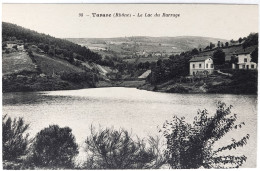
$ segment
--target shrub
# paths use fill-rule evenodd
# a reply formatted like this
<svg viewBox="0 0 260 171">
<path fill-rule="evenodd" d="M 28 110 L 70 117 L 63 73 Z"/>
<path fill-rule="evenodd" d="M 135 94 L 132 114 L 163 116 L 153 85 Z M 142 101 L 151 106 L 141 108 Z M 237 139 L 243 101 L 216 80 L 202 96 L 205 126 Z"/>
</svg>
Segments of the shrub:
<svg viewBox="0 0 260 171">
<path fill-rule="evenodd" d="M 12 120 L 9 116 L 7 119 L 7 115 L 4 115 L 2 119 L 2 132 L 3 156 L 3 160 L 14 161 L 18 160 L 20 157 L 25 155 L 26 153 L 27 148 L 30 143 L 29 139 L 28 138 L 29 134 L 27 133 L 26 135 L 26 132 L 29 126 L 29 124 L 25 124 L 23 118 L 14 119 Z"/>
<path fill-rule="evenodd" d="M 138 139 L 134 141 L 126 130 L 116 130 L 107 128 L 103 130 L 101 129 L 97 133 L 92 126 L 91 129 L 91 136 L 89 136 L 85 142 L 87 146 L 86 150 L 89 154 L 88 160 L 85 164 L 85 168 L 90 169 L 133 169 L 154 168 L 158 168 L 163 165 L 165 160 L 161 154 L 158 146 L 159 144 L 157 139 L 150 138 L 149 141 L 150 147 L 147 147 L 146 143 L 142 140 Z"/>
<path fill-rule="evenodd" d="M 69 168 L 73 167 L 73 157 L 78 154 L 78 146 L 75 142 L 75 138 L 71 132 L 72 130 L 68 127 L 60 128 L 60 127 L 56 125 L 52 125 L 42 130 L 38 133 L 37 133 L 33 147 L 33 155 L 32 159 L 35 165 L 41 167 L 51 167 L 56 168 L 54 167 L 65 168 Z"/>
<path fill-rule="evenodd" d="M 207 168 L 237 168 L 241 166 L 246 159 L 245 155 L 241 156 L 220 156 L 219 153 L 226 150 L 236 149 L 238 147 L 244 146 L 249 138 L 249 134 L 248 134 L 240 140 L 238 141 L 233 140 L 231 144 L 220 148 L 215 151 L 212 150 L 212 147 L 215 142 L 220 139 L 228 132 L 233 129 L 236 129 L 244 124 L 234 125 L 237 118 L 235 113 L 232 115 L 230 110 L 232 106 L 225 108 L 225 103 L 218 102 L 217 110 L 215 116 L 209 117 L 206 109 L 202 111 L 198 111 L 198 115 L 194 119 L 193 124 L 186 123 L 183 118 L 173 117 L 173 120 L 170 122 L 166 121 L 164 125 L 165 130 L 163 132 L 167 140 L 167 149 L 165 153 L 168 162 L 172 168 L 185 169 L 193 169 L 202 167 Z"/>
<path fill-rule="evenodd" d="M 64 73 L 61 75 L 61 79 L 63 80 L 70 81 L 76 83 L 80 83 L 84 81 L 92 81 L 93 79 L 93 74 L 91 73 Z"/>
<path fill-rule="evenodd" d="M 233 76 L 231 78 L 232 81 L 229 83 L 225 83 L 218 85 L 208 85 L 208 92 L 211 93 L 220 93 L 239 94 L 257 94 L 257 79 L 258 75 L 257 71 L 251 70 L 253 71 L 243 70 L 237 70 L 233 72 Z"/>
<path fill-rule="evenodd" d="M 167 90 L 168 93 L 188 93 L 188 90 L 184 87 L 180 85 L 177 85 Z"/>
</svg>

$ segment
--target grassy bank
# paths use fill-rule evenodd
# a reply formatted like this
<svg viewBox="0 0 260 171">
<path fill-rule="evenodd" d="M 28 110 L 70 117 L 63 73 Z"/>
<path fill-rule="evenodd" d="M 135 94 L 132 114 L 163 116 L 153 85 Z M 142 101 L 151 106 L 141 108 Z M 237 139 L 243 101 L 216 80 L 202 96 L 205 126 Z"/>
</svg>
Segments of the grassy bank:
<svg viewBox="0 0 260 171">
<path fill-rule="evenodd" d="M 3 82 L 3 92 L 34 91 L 40 91 L 63 90 L 78 89 L 83 88 L 94 87 L 93 78 L 93 74 L 89 73 L 78 67 L 69 63 L 69 62 L 55 57 L 51 57 L 46 54 L 42 54 L 23 52 L 15 52 L 7 54 L 3 52 L 3 74 L 2 78 Z"/>
<path fill-rule="evenodd" d="M 232 76 L 227 76 L 216 73 L 212 74 L 207 77 L 199 78 L 194 78 L 193 80 L 182 78 L 169 80 L 169 81 L 154 85 L 147 82 L 137 88 L 152 91 L 164 92 L 171 93 L 208 93 L 231 94 L 257 94 L 257 71 L 238 70 L 232 72 Z"/>
</svg>

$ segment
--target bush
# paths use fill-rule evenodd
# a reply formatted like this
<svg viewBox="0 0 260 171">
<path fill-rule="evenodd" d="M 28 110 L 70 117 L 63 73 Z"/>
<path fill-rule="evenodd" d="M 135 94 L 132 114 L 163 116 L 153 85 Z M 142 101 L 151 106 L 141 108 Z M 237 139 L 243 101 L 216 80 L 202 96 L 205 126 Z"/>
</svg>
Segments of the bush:
<svg viewBox="0 0 260 171">
<path fill-rule="evenodd" d="M 229 83 L 225 83 L 218 85 L 208 85 L 209 93 L 218 93 L 237 94 L 257 94 L 257 79 L 258 75 L 257 71 L 251 70 L 253 71 L 247 70 L 236 70 L 232 72 L 233 76 L 231 78 L 232 81 Z"/>
<path fill-rule="evenodd" d="M 72 168 L 73 166 L 73 160 L 74 156 L 78 154 L 78 146 L 75 142 L 75 138 L 72 134 L 71 132 L 72 130 L 68 127 L 60 128 L 60 127 L 56 125 L 52 125 L 42 130 L 38 133 L 37 133 L 33 147 L 33 154 L 32 158 L 33 162 L 36 166 L 43 167 L 49 167 L 53 168 L 57 167 L 62 168 Z"/>
<path fill-rule="evenodd" d="M 91 126 L 91 136 L 89 136 L 85 142 L 87 146 L 86 150 L 89 155 L 87 163 L 85 163 L 85 168 L 90 169 L 135 169 L 154 168 L 158 168 L 164 164 L 164 159 L 160 152 L 159 147 L 159 143 L 158 139 L 150 138 L 148 142 L 150 146 L 148 148 L 144 140 L 139 139 L 136 141 L 134 141 L 126 130 L 119 130 L 119 131 L 111 129 L 100 130 L 99 132 L 95 132 L 94 128 Z"/>
<path fill-rule="evenodd" d="M 190 91 L 188 90 L 184 87 L 180 85 L 177 85 L 167 90 L 168 93 L 187 93 Z"/>
<path fill-rule="evenodd" d="M 70 81 L 74 83 L 80 83 L 84 81 L 88 81 L 89 82 L 93 81 L 93 74 L 91 73 L 64 73 L 61 75 L 61 79 L 63 80 Z"/>
<path fill-rule="evenodd" d="M 231 115 L 231 111 L 232 106 L 225 108 L 225 103 L 218 102 L 216 114 L 210 118 L 206 109 L 202 111 L 198 111 L 198 113 L 194 120 L 193 124 L 185 123 L 184 118 L 173 117 L 173 120 L 170 122 L 166 121 L 164 125 L 164 129 L 163 133 L 167 140 L 167 149 L 165 153 L 168 162 L 172 168 L 185 169 L 193 169 L 202 167 L 207 168 L 237 168 L 241 166 L 246 159 L 246 156 L 242 155 L 243 156 L 219 156 L 219 152 L 222 152 L 226 150 L 236 149 L 238 147 L 244 146 L 249 138 L 249 134 L 248 134 L 240 140 L 238 141 L 233 140 L 231 144 L 220 148 L 215 151 L 212 150 L 213 145 L 216 141 L 220 139 L 228 132 L 233 129 L 236 129 L 244 124 L 234 125 L 237 118 L 235 114 Z"/>
<path fill-rule="evenodd" d="M 3 160 L 14 161 L 16 161 L 26 154 L 27 147 L 29 146 L 30 142 L 28 138 L 29 134 L 25 134 L 29 126 L 29 124 L 25 124 L 23 118 L 20 118 L 12 120 L 9 116 L 7 119 L 7 115 L 4 115 L 2 119 L 2 132 L 3 156 Z"/>
</svg>

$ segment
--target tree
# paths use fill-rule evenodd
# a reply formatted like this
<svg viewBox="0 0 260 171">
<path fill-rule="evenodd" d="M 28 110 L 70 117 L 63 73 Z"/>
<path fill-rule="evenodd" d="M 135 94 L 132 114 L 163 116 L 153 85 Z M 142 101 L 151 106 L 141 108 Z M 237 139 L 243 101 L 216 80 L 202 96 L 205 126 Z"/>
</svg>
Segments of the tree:
<svg viewBox="0 0 260 171">
<path fill-rule="evenodd" d="M 239 44 L 240 43 L 244 40 L 240 37 L 239 39 L 238 39 Z"/>
<path fill-rule="evenodd" d="M 217 111 L 213 116 L 209 116 L 208 111 L 205 109 L 201 111 L 199 110 L 194 120 L 193 124 L 187 123 L 184 117 L 180 118 L 174 116 L 172 121 L 166 121 L 163 127 L 163 133 L 167 140 L 167 148 L 165 153 L 167 161 L 173 169 L 196 169 L 202 167 L 209 169 L 210 168 L 237 168 L 241 166 L 246 161 L 247 157 L 243 155 L 241 156 L 230 156 L 232 155 L 221 156 L 220 152 L 233 149 L 244 146 L 249 138 L 249 134 L 245 135 L 243 138 L 238 141 L 233 139 L 231 144 L 221 147 L 216 150 L 213 150 L 213 145 L 227 133 L 234 129 L 240 128 L 245 124 L 243 122 L 237 125 L 234 124 L 237 119 L 236 114 L 231 114 L 231 110 L 232 106 L 226 107 L 225 103 L 218 102 L 217 107 Z"/>
<path fill-rule="evenodd" d="M 143 65 L 145 69 L 149 69 L 150 68 L 150 64 L 147 60 Z"/>
<path fill-rule="evenodd" d="M 210 49 L 213 49 L 215 47 L 215 43 L 214 45 L 211 41 L 210 43 L 210 47 L 209 45 Z"/>
<path fill-rule="evenodd" d="M 258 64 L 258 47 L 254 48 L 256 49 L 251 53 L 251 58 L 252 56 L 251 61 L 252 62 L 254 62 Z"/>
<path fill-rule="evenodd" d="M 2 43 L 2 50 L 7 47 L 7 43 Z"/>
<path fill-rule="evenodd" d="M 225 45 L 227 48 L 229 46 L 229 42 L 226 42 Z"/>
<path fill-rule="evenodd" d="M 148 142 L 149 144 L 149 148 L 144 140 L 140 140 L 138 137 L 136 141 L 134 141 L 128 131 L 120 129 L 121 130 L 115 130 L 111 128 L 101 129 L 97 132 L 94 127 L 91 127 L 91 134 L 85 142 L 87 146 L 86 147 L 86 152 L 88 152 L 90 160 L 85 163 L 85 168 L 88 169 L 137 169 L 160 168 L 165 162 L 164 158 L 159 149 L 159 140 L 154 138 L 150 137 Z"/>
<path fill-rule="evenodd" d="M 49 45 L 47 44 L 45 44 L 43 49 L 45 53 L 48 53 L 49 51 Z"/>
<path fill-rule="evenodd" d="M 215 65 L 223 65 L 225 62 L 225 54 L 222 49 L 217 49 L 213 54 L 213 60 Z"/>
<path fill-rule="evenodd" d="M 43 43 L 39 43 L 38 45 L 38 49 L 39 48 L 42 50 L 44 50 L 45 47 Z"/>
<path fill-rule="evenodd" d="M 78 154 L 78 146 L 75 142 L 75 138 L 72 133 L 72 130 L 68 127 L 61 128 L 57 125 L 52 125 L 42 130 L 36 135 L 34 144 L 33 145 L 33 156 L 32 158 L 33 162 L 36 166 L 43 167 L 55 168 L 56 167 L 66 168 L 70 168 L 74 165 L 73 164 L 72 160 L 75 155 Z"/>
<path fill-rule="evenodd" d="M 143 70 L 144 68 L 144 63 L 140 62 L 138 65 L 138 70 Z"/>
<path fill-rule="evenodd" d="M 3 157 L 3 160 L 14 161 L 18 159 L 20 157 L 26 154 L 26 151 L 30 143 L 29 138 L 28 140 L 29 133 L 25 134 L 29 127 L 29 124 L 25 124 L 23 118 L 14 119 L 12 120 L 9 116 L 7 119 L 7 115 L 4 115 L 2 119 L 2 145 L 3 149 L 2 153 Z"/>
<path fill-rule="evenodd" d="M 233 64 L 237 64 L 238 62 L 238 57 L 234 55 L 232 55 L 231 58 L 230 63 Z"/>
<path fill-rule="evenodd" d="M 251 46 L 256 45 L 258 45 L 258 33 L 250 33 L 249 37 L 248 35 L 244 42 L 242 46 L 243 46 L 244 49 Z"/>
<path fill-rule="evenodd" d="M 191 55 L 198 55 L 199 53 L 199 52 L 197 48 L 195 48 L 191 51 Z"/>
<path fill-rule="evenodd" d="M 220 41 L 218 41 L 217 46 L 219 48 L 221 44 Z"/>
<path fill-rule="evenodd" d="M 205 50 L 209 50 L 210 48 L 208 45 L 205 49 Z"/>
</svg>

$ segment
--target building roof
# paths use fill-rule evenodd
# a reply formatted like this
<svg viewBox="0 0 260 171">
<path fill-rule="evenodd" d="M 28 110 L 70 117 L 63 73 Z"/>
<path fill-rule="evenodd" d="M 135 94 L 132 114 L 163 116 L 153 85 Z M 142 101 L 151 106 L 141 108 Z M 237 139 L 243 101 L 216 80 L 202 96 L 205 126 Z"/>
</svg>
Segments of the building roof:
<svg viewBox="0 0 260 171">
<path fill-rule="evenodd" d="M 206 56 L 194 56 L 191 60 L 190 58 L 189 62 L 193 62 L 204 61 L 209 58 L 213 59 L 212 58 L 212 57 L 208 55 Z"/>
<path fill-rule="evenodd" d="M 142 74 L 142 75 L 137 78 L 139 78 L 144 79 L 142 78 L 147 78 L 151 72 L 151 70 L 147 70 L 147 71 Z"/>
</svg>

